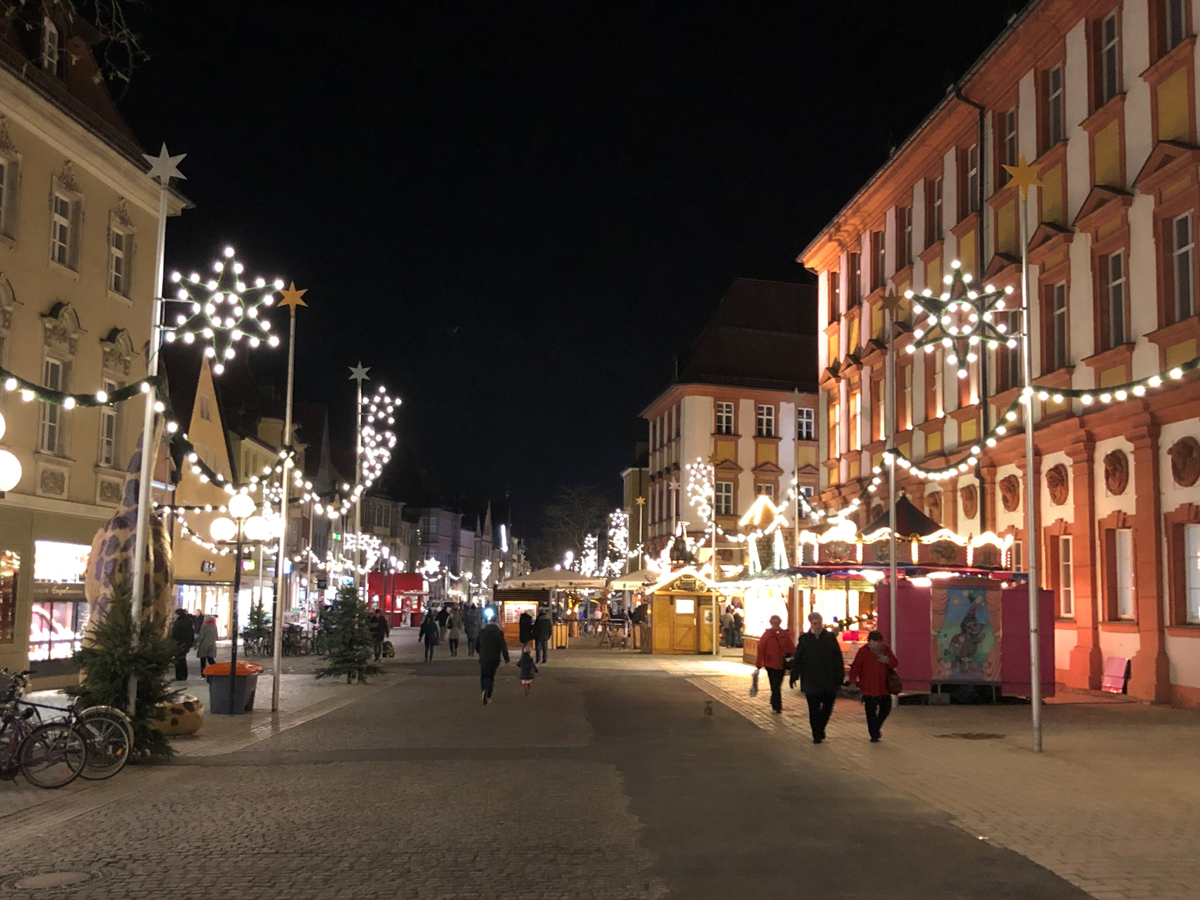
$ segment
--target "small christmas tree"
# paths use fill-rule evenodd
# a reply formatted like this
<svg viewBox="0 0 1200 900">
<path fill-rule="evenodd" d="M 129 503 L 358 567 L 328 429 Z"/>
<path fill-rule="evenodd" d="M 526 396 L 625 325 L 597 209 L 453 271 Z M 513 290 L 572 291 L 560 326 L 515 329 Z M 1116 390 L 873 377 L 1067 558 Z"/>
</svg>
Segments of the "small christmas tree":
<svg viewBox="0 0 1200 900">
<path fill-rule="evenodd" d="M 79 701 L 79 706 L 110 705 L 124 710 L 133 724 L 135 751 L 149 756 L 168 757 L 173 752 L 167 737 L 149 725 L 157 705 L 169 700 L 172 694 L 169 672 L 177 652 L 177 645 L 167 637 L 167 625 L 162 615 L 145 615 L 140 625 L 136 650 L 133 646 L 133 627 L 130 586 L 126 583 L 114 584 L 110 603 L 106 616 L 92 631 L 81 650 L 72 657 L 81 665 L 83 676 L 80 684 L 67 687 L 64 692 Z M 137 678 L 136 710 L 128 710 L 128 686 L 131 675 Z"/>
<path fill-rule="evenodd" d="M 248 626 L 243 634 L 247 640 L 257 643 L 273 635 L 271 622 L 260 595 L 256 600 L 249 613 Z"/>
<path fill-rule="evenodd" d="M 366 683 L 368 675 L 381 674 L 383 669 L 372 661 L 373 647 L 373 637 L 369 627 L 367 607 L 359 598 L 356 586 L 346 586 L 341 589 L 333 604 L 324 614 L 324 623 L 328 633 L 327 664 L 314 673 L 317 678 L 338 677 L 345 676 L 348 683 Z"/>
</svg>

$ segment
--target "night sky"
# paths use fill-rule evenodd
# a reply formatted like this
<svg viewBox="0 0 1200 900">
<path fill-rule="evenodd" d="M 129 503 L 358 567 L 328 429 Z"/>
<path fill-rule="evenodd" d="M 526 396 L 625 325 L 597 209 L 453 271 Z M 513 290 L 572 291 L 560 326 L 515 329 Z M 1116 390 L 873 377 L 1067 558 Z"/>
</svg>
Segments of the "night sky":
<svg viewBox="0 0 1200 900">
<path fill-rule="evenodd" d="M 336 439 L 352 440 L 353 392 L 346 367 L 360 360 L 404 401 L 398 432 L 402 451 L 384 478 L 398 499 L 413 499 L 421 483 L 451 503 L 479 504 L 510 491 L 516 527 L 536 531 L 540 509 L 562 485 L 593 484 L 619 499 L 619 474 L 646 430 L 637 413 L 670 381 L 675 353 L 683 355 L 734 276 L 804 281 L 795 256 L 922 119 L 997 34 L 1020 3 L 925 0 L 915 3 L 582 2 L 305 2 L 301 0 L 151 0 L 135 21 L 153 58 L 138 69 L 121 108 L 145 147 L 185 153 L 183 190 L 196 206 L 168 226 L 168 268 L 202 268 L 225 243 L 235 244 L 249 274 L 280 275 L 309 290 L 299 321 L 297 399 L 330 403 Z M 282 383 L 283 349 L 254 351 L 256 376 Z"/>
</svg>

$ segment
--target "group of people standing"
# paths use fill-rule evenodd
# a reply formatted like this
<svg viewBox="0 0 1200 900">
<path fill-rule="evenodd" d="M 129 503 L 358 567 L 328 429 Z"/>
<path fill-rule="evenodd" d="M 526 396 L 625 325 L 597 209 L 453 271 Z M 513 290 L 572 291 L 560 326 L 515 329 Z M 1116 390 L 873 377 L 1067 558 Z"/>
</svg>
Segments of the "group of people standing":
<svg viewBox="0 0 1200 900">
<path fill-rule="evenodd" d="M 473 604 L 468 604 L 461 608 L 453 604 L 443 604 L 436 613 L 430 608 L 423 617 L 418 633 L 417 640 L 424 643 L 424 658 L 426 662 L 433 661 L 434 649 L 440 642 L 445 641 L 452 657 L 458 656 L 460 644 L 465 635 L 467 645 L 468 655 L 474 656 L 476 652 L 476 644 L 481 628 L 481 609 Z"/>
<path fill-rule="evenodd" d="M 871 742 L 880 742 L 882 724 L 890 713 L 892 701 L 888 675 L 899 665 L 896 656 L 884 642 L 882 632 L 870 631 L 866 644 L 857 652 L 847 676 L 839 642 L 835 634 L 824 628 L 822 616 L 815 612 L 808 616 L 809 627 L 795 643 L 788 632 L 781 627 L 782 619 L 772 615 L 769 627 L 759 640 L 756 661 L 756 668 L 766 670 L 770 688 L 770 703 L 775 714 L 782 714 L 782 683 L 786 671 L 789 677 L 789 686 L 794 688 L 798 680 L 808 704 L 813 743 L 820 744 L 825 740 L 827 727 L 839 691 L 845 682 L 859 687 L 864 705 L 867 728 Z"/>
<path fill-rule="evenodd" d="M 730 648 L 743 646 L 743 638 L 744 618 L 741 611 L 730 604 L 727 604 L 720 618 L 722 633 L 723 645 Z"/>
<path fill-rule="evenodd" d="M 189 677 L 187 657 L 193 647 L 199 660 L 201 675 L 206 667 L 215 663 L 217 635 L 217 628 L 215 616 L 202 614 L 198 609 L 194 615 L 182 608 L 177 608 L 168 636 L 178 646 L 175 658 L 175 681 L 186 681 Z"/>
</svg>

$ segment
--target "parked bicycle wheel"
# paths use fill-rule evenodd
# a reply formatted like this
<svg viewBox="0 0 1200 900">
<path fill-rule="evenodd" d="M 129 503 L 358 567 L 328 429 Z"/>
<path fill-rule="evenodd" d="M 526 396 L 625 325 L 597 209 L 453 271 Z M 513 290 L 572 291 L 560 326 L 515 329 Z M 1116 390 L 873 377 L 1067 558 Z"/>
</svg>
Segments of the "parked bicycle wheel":
<svg viewBox="0 0 1200 900">
<path fill-rule="evenodd" d="M 87 764 L 88 748 L 86 739 L 78 730 L 64 723 L 53 722 L 36 727 L 25 739 L 19 748 L 17 761 L 22 773 L 30 784 L 43 789 L 55 789 L 63 787 L 76 779 Z"/>
<path fill-rule="evenodd" d="M 88 742 L 87 763 L 79 776 L 86 780 L 102 780 L 113 777 L 126 765 L 133 751 L 133 736 L 131 724 L 126 716 L 118 710 L 107 707 L 92 707 L 78 714 L 76 726 Z"/>
</svg>

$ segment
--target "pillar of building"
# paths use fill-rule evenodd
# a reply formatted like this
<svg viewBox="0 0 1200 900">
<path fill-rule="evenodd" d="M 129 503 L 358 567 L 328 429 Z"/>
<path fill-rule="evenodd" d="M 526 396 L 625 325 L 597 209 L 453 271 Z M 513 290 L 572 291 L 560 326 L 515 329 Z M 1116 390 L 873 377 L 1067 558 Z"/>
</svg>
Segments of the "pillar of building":
<svg viewBox="0 0 1200 900">
<path fill-rule="evenodd" d="M 980 465 L 980 474 L 982 479 L 981 502 L 983 512 L 982 531 L 996 533 L 996 507 L 1000 500 L 996 488 L 996 475 L 997 467 L 993 465 Z"/>
<path fill-rule="evenodd" d="M 1102 673 L 1102 656 L 1099 643 L 1098 580 L 1096 567 L 1095 488 L 1094 443 L 1088 439 L 1069 446 L 1066 451 L 1071 461 L 1071 495 L 1074 506 L 1074 520 L 1070 530 L 1071 536 L 1073 605 L 1077 637 L 1076 645 L 1070 652 L 1065 679 L 1066 686 L 1083 689 L 1099 690 Z"/>
<path fill-rule="evenodd" d="M 1165 639 L 1163 598 L 1161 501 L 1159 493 L 1159 426 L 1148 413 L 1139 417 L 1129 435 L 1133 445 L 1134 481 L 1137 510 L 1134 522 L 1134 587 L 1139 646 L 1131 662 L 1131 675 L 1128 687 L 1129 694 L 1140 699 L 1166 703 L 1170 698 L 1169 660 L 1165 648 Z"/>
</svg>

